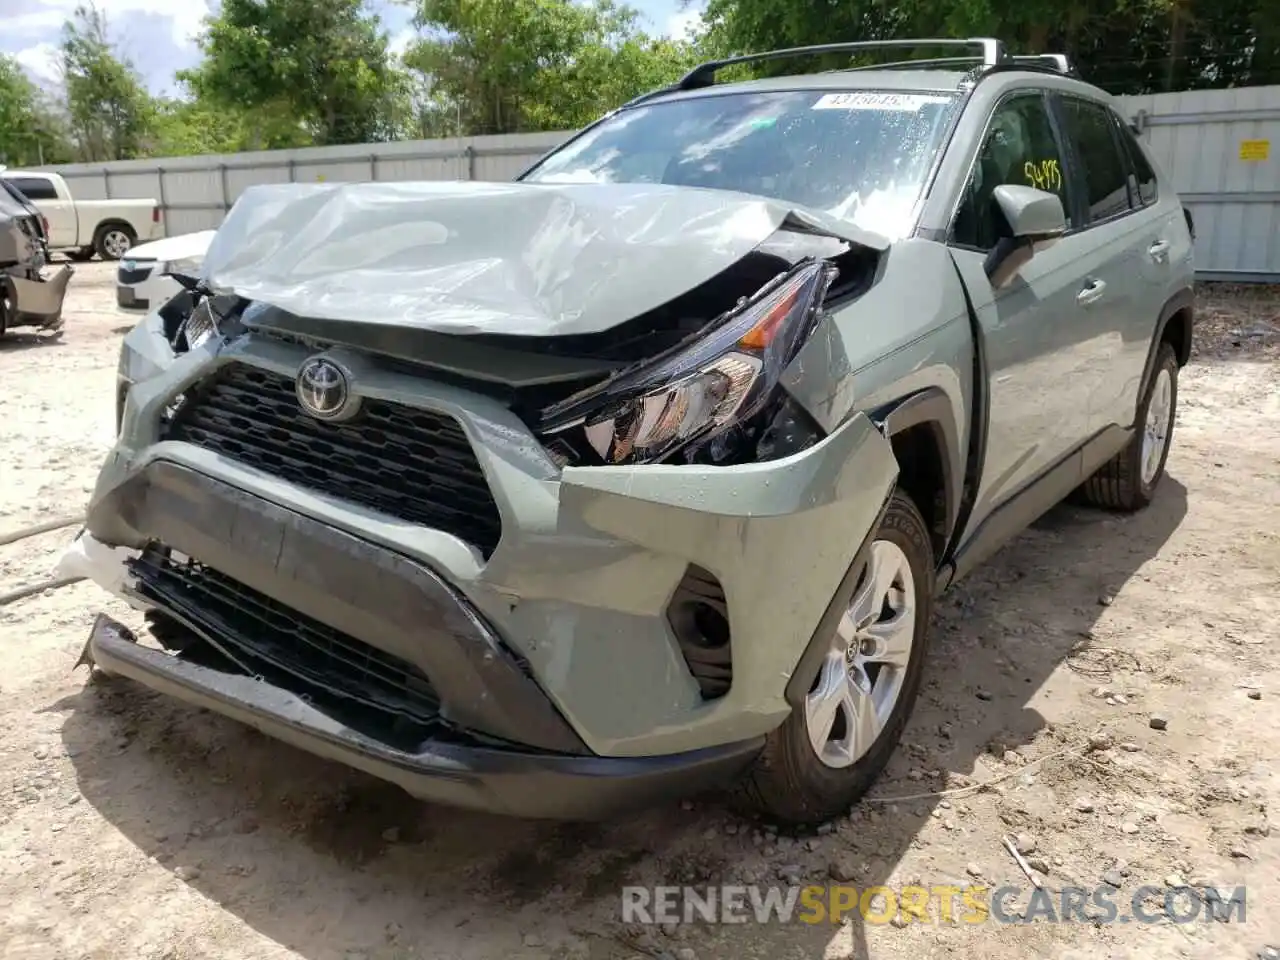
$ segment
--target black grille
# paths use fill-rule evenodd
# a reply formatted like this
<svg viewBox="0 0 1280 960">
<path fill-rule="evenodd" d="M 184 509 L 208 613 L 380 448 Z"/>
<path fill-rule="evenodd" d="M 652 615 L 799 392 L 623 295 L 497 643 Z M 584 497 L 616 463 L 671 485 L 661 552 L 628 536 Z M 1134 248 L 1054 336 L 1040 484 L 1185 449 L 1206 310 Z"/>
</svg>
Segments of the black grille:
<svg viewBox="0 0 1280 960">
<path fill-rule="evenodd" d="M 391 721 L 403 720 L 426 725 L 438 719 L 439 701 L 427 677 L 416 666 L 312 619 L 196 561 L 171 559 L 164 550 L 152 547 L 129 564 L 138 581 L 136 590 L 145 598 L 202 631 L 221 652 L 245 672 L 301 695 L 331 696 Z"/>
<path fill-rule="evenodd" d="M 483 473 L 461 425 L 448 415 L 376 400 L 366 400 L 355 419 L 338 423 L 317 420 L 304 413 L 297 402 L 293 379 L 245 364 L 233 363 L 223 367 L 190 394 L 164 430 L 164 439 L 182 440 L 219 453 L 293 483 L 377 510 L 411 523 L 443 530 L 476 545 L 487 558 L 497 545 L 501 532 L 501 518 Z"/>
</svg>

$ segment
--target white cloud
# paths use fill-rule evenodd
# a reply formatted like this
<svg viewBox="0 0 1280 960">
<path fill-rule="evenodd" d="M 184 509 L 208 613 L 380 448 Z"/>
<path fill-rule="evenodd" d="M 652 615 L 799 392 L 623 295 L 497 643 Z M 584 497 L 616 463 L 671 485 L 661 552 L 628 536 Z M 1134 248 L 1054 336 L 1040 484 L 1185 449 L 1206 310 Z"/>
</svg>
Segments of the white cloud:
<svg viewBox="0 0 1280 960">
<path fill-rule="evenodd" d="M 673 12 L 667 19 L 664 31 L 666 35 L 676 39 L 687 39 L 701 27 L 701 10 L 693 7 Z"/>
<path fill-rule="evenodd" d="M 403 56 L 412 42 L 417 38 L 417 31 L 411 28 L 405 28 L 396 32 L 391 36 L 389 44 L 389 52 L 396 56 Z"/>
<path fill-rule="evenodd" d="M 20 50 L 14 56 L 17 61 L 37 83 L 47 86 L 54 86 L 62 83 L 61 56 L 58 47 L 52 43 L 45 41 Z"/>
<path fill-rule="evenodd" d="M 97 0 L 97 6 L 106 16 L 109 28 L 115 36 L 127 32 L 130 15 L 140 13 L 152 14 L 170 19 L 172 40 L 178 47 L 189 45 L 200 32 L 203 18 L 209 13 L 208 0 L 184 0 L 176 3 L 172 0 Z M 24 12 L 5 18 L 5 31 L 9 33 L 45 35 L 59 31 L 63 23 L 71 17 L 80 0 L 25 0 Z"/>
</svg>

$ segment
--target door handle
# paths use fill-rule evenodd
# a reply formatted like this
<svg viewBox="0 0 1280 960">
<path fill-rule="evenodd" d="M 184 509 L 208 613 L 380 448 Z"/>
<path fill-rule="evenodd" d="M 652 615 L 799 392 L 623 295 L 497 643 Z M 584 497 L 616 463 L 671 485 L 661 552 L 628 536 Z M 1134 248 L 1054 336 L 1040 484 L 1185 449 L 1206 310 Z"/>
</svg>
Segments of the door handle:
<svg viewBox="0 0 1280 960">
<path fill-rule="evenodd" d="M 1158 240 L 1149 247 L 1148 252 L 1154 261 L 1158 263 L 1163 262 L 1167 257 L 1170 246 L 1169 242 L 1164 240 Z"/>
<path fill-rule="evenodd" d="M 1101 299 L 1105 292 L 1106 288 L 1106 283 L 1101 280 L 1094 280 L 1087 285 L 1077 296 L 1077 304 L 1083 307 L 1091 305 Z"/>
</svg>

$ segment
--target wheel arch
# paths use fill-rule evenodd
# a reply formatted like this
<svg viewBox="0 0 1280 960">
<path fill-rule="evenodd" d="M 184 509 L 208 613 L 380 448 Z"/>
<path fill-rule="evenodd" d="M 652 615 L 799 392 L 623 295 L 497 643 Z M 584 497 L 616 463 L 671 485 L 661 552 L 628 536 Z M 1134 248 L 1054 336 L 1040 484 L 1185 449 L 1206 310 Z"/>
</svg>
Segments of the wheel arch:
<svg viewBox="0 0 1280 960">
<path fill-rule="evenodd" d="M 1157 355 L 1161 344 L 1168 342 L 1173 348 L 1180 368 L 1189 362 L 1193 342 L 1195 297 L 1193 288 L 1188 286 L 1179 290 L 1165 302 L 1158 317 L 1149 346 L 1138 393 L 1137 405 L 1141 403 L 1154 372 Z M 1137 415 L 1137 408 L 1135 404 L 1135 420 Z"/>
<path fill-rule="evenodd" d="M 898 487 L 910 496 L 925 519 L 931 532 L 936 562 L 941 562 L 946 548 L 954 533 L 959 513 L 964 475 L 964 450 L 954 405 L 950 397 L 939 387 L 928 387 L 881 408 L 872 417 L 881 427 L 892 446 L 899 468 Z"/>
</svg>

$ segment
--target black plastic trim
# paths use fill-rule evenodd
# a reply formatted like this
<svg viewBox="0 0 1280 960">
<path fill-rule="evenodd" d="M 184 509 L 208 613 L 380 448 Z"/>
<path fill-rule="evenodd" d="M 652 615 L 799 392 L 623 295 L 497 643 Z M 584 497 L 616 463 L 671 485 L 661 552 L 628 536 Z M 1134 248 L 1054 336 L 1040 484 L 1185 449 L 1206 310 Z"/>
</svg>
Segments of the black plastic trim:
<svg viewBox="0 0 1280 960">
<path fill-rule="evenodd" d="M 806 648 L 796 665 L 785 689 L 784 697 L 793 708 L 801 708 L 825 657 L 836 628 L 847 610 L 856 589 L 867 569 L 872 545 L 886 515 L 893 493 L 892 489 L 884 502 L 821 618 Z"/>
<path fill-rule="evenodd" d="M 91 507 L 87 524 L 91 533 L 102 542 L 140 546 L 156 540 L 311 618 L 419 667 L 440 697 L 442 717 L 464 729 L 557 752 L 582 754 L 590 752 L 536 683 L 465 598 L 431 570 L 392 551 L 176 464 L 157 460 Z"/>
<path fill-rule="evenodd" d="M 165 694 L 243 722 L 272 737 L 316 755 L 342 763 L 398 785 L 411 794 L 433 802 L 515 816 L 567 820 L 600 819 L 728 783 L 749 765 L 763 745 L 763 737 L 684 753 L 638 758 L 578 757 L 429 741 L 412 753 L 388 747 L 334 721 L 298 697 L 249 677 L 226 674 L 138 644 L 128 629 L 101 613 L 94 623 L 82 658 L 110 675 L 123 676 Z"/>
<path fill-rule="evenodd" d="M 1179 290 L 1165 302 L 1154 330 L 1143 372 L 1139 394 L 1138 404 L 1140 405 L 1153 372 L 1159 346 L 1163 340 L 1166 328 L 1175 315 L 1186 310 L 1190 316 L 1185 327 L 1185 344 L 1183 352 L 1178 355 L 1179 366 L 1185 365 L 1190 359 L 1194 329 L 1195 295 L 1193 286 L 1186 286 Z"/>
<path fill-rule="evenodd" d="M 1069 452 L 993 510 L 958 551 L 954 559 L 955 571 L 948 586 L 957 582 L 1060 502 L 1086 479 L 1093 469 L 1086 470 L 1086 463 L 1094 469 L 1124 448 L 1132 435 L 1132 430 L 1111 425 Z"/>
<path fill-rule="evenodd" d="M 883 424 L 885 434 L 889 439 L 915 426 L 928 425 L 936 429 L 935 439 L 941 447 L 940 451 L 943 475 L 945 511 L 944 541 L 949 540 L 954 530 L 959 508 L 964 470 L 962 446 L 950 399 L 940 387 L 927 387 L 872 415 L 872 419 Z"/>
<path fill-rule="evenodd" d="M 985 333 L 960 267 L 952 253 L 952 263 L 965 301 L 974 352 L 973 364 L 972 407 L 970 412 L 969 439 L 962 488 L 962 497 L 954 530 L 940 563 L 950 568 L 948 576 L 940 576 L 935 586 L 941 591 L 949 586 L 954 574 L 954 566 L 951 561 L 953 554 L 967 531 L 981 482 L 986 459 L 989 431 L 990 376 L 988 367 Z"/>
</svg>

